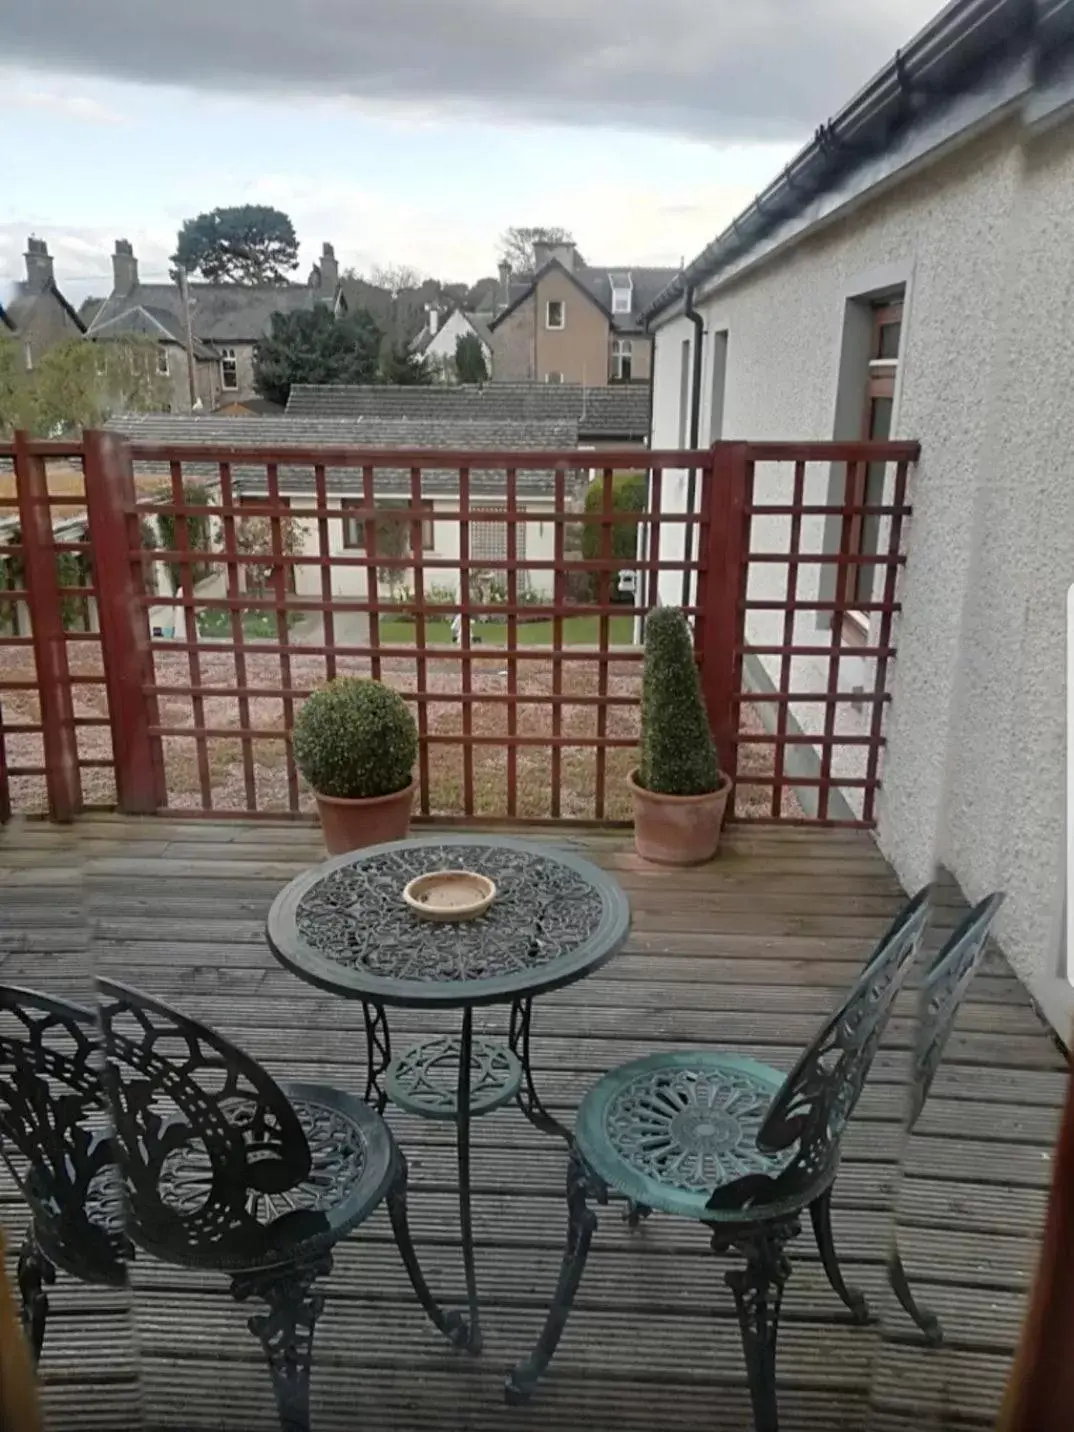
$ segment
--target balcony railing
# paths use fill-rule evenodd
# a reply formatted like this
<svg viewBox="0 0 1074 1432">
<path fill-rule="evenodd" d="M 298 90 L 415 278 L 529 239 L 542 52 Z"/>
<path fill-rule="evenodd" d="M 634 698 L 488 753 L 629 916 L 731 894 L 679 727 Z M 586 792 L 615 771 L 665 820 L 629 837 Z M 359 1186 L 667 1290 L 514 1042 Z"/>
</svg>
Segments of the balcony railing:
<svg viewBox="0 0 1074 1432">
<path fill-rule="evenodd" d="M 626 821 L 630 812 L 624 778 L 637 759 L 645 614 L 657 603 L 683 605 L 692 624 L 701 680 L 723 768 L 736 780 L 732 819 L 870 826 L 876 823 L 903 551 L 914 443 L 731 443 L 696 452 L 459 452 L 135 446 L 113 433 L 87 432 L 80 443 L 15 442 L 0 448 L 10 495 L 0 495 L 0 817 L 43 811 L 60 820 L 100 804 L 128 811 L 276 817 L 311 813 L 288 740 L 298 704 L 318 683 L 344 673 L 367 674 L 396 686 L 413 706 L 420 734 L 419 817 L 442 821 Z M 848 571 L 870 573 L 868 600 L 854 596 L 859 639 L 847 644 Z"/>
</svg>

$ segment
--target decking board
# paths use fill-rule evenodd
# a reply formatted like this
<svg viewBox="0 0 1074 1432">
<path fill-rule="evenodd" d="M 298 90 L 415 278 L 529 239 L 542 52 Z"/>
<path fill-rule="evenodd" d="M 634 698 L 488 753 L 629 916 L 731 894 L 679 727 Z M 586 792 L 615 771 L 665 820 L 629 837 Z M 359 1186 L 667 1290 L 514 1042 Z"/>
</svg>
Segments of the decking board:
<svg viewBox="0 0 1074 1432">
<path fill-rule="evenodd" d="M 782 1432 L 913 1432 L 993 1424 L 1034 1268 L 1066 1063 L 999 953 L 991 953 L 962 1011 L 919 1129 L 908 1142 L 903 1131 L 918 980 L 902 996 L 846 1142 L 832 1220 L 848 1279 L 861 1285 L 880 1316 L 868 1329 L 853 1328 L 825 1281 L 810 1231 L 796 1241 L 778 1358 Z M 554 1425 L 566 1432 L 741 1432 L 750 1424 L 740 1346 L 730 1297 L 701 1229 L 657 1216 L 632 1233 L 614 1208 L 602 1210 L 591 1260 L 552 1373 L 532 1407 L 508 1411 L 500 1394 L 506 1365 L 529 1349 L 554 1285 L 565 1225 L 563 1149 L 504 1109 L 474 1127 L 475 1224 L 487 1350 L 477 1360 L 446 1350 L 414 1304 L 382 1210 L 338 1250 L 317 1340 L 313 1401 L 316 1432 L 365 1426 L 378 1432 L 525 1432 Z M 631 900 L 635 923 L 626 952 L 588 980 L 537 1003 L 534 1062 L 547 1103 L 564 1118 L 601 1071 L 665 1044 L 736 1048 L 786 1070 L 838 999 L 903 898 L 897 880 L 870 840 L 854 832 L 733 828 L 721 859 L 704 870 L 658 873 L 638 861 L 623 833 L 519 829 L 518 834 L 585 852 L 618 875 Z M 318 1078 L 360 1092 L 365 1074 L 362 1009 L 302 985 L 277 965 L 263 943 L 264 914 L 281 885 L 322 854 L 317 830 L 307 825 L 89 816 L 65 828 L 20 821 L 0 832 L 0 979 L 87 997 L 93 970 L 138 985 L 232 1035 L 283 1079 Z M 130 1291 L 82 1288 L 61 1276 L 41 1376 L 49 1427 L 181 1431 L 275 1428 L 267 1376 L 225 1278 L 138 1259 Z M 388 1112 L 410 1164 L 412 1225 L 427 1276 L 445 1302 L 462 1300 L 452 1129 Z M 894 1202 L 905 1264 L 949 1333 L 944 1349 L 925 1349 L 885 1286 L 884 1264 Z M 437 1012 L 394 1011 L 393 1048 L 443 1026 Z M 929 948 L 935 949 L 964 909 L 949 883 L 941 885 Z M 7 1175 L 0 1177 L 0 1220 L 16 1244 L 26 1215 Z M 479 1012 L 480 1026 L 503 1029 L 505 1009 Z"/>
</svg>

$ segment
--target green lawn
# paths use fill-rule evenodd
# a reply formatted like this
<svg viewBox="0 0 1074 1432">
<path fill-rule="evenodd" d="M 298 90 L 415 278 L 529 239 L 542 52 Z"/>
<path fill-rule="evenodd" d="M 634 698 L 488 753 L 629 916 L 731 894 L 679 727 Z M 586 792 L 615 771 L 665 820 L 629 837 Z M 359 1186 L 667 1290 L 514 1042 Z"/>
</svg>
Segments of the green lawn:
<svg viewBox="0 0 1074 1432">
<path fill-rule="evenodd" d="M 598 645 L 600 618 L 595 615 L 564 618 L 562 625 L 562 640 L 565 645 Z M 381 618 L 379 625 L 380 642 L 386 645 L 412 645 L 415 638 L 415 626 L 413 622 Z M 554 623 L 549 620 L 538 622 L 519 622 L 516 628 L 518 645 L 552 645 L 554 637 Z M 508 632 L 507 622 L 479 622 L 474 619 L 471 623 L 471 644 L 503 646 L 507 644 Z M 634 618 L 629 616 L 614 616 L 609 619 L 609 644 L 614 645 L 633 645 Z M 425 640 L 427 644 L 450 644 L 452 640 L 449 622 L 431 619 L 425 623 Z"/>
</svg>

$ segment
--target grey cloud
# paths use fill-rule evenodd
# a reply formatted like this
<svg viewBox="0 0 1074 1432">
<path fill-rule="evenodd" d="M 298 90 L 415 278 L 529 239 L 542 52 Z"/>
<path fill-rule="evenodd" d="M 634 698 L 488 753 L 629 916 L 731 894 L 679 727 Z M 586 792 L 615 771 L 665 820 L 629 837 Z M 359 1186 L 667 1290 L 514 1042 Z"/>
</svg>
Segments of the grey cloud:
<svg viewBox="0 0 1074 1432">
<path fill-rule="evenodd" d="M 301 95 L 422 104 L 423 108 L 508 120 L 617 125 L 681 133 L 708 140 L 796 138 L 830 116 L 936 10 L 939 0 L 904 0 L 896 7 L 863 0 L 406 0 L 188 0 L 181 5 L 149 0 L 8 0 L 1 26 L 5 62 L 125 80 L 274 96 Z"/>
</svg>

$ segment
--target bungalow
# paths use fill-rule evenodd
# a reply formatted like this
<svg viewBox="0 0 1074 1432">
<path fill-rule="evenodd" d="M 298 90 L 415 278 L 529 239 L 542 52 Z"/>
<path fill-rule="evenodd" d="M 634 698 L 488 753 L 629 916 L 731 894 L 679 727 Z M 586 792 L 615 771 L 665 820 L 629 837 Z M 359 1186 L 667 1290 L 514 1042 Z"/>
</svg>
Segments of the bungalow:
<svg viewBox="0 0 1074 1432">
<path fill-rule="evenodd" d="M 998 887 L 1008 893 L 996 930 L 1012 963 L 1063 1038 L 1069 1037 L 1074 993 L 1061 972 L 1058 934 L 1063 893 L 1064 625 L 1066 589 L 1074 580 L 1074 482 L 1071 465 L 1074 269 L 1074 4 L 1028 7 L 1023 0 L 954 0 L 837 113 L 762 194 L 665 289 L 646 315 L 655 343 L 651 445 L 667 448 L 731 439 L 835 439 L 905 437 L 921 441 L 922 459 L 916 471 L 878 831 L 879 844 L 909 889 L 931 877 L 936 860 L 952 872 L 971 901 Z M 876 552 L 876 528 L 806 517 L 800 546 L 830 558 L 800 573 L 799 595 L 815 601 L 834 598 L 838 558 Z M 798 613 L 795 644 L 835 642 L 841 652 L 839 686 L 854 679 L 856 644 L 877 645 L 878 617 L 852 613 L 834 635 L 826 610 Z M 823 657 L 794 655 L 791 690 L 825 691 Z M 784 641 L 770 611 L 750 610 L 745 638 L 755 648 Z M 785 568 L 759 563 L 750 573 L 750 595 L 783 597 Z M 747 673 L 757 689 L 774 685 L 781 657 L 747 654 Z M 799 734 L 821 735 L 825 708 L 800 702 L 792 712 Z M 838 465 L 807 477 L 840 505 L 848 474 Z M 787 501 L 787 481 L 758 465 L 759 502 Z M 846 599 L 852 607 L 876 598 L 868 565 Z M 781 519 L 765 518 L 764 549 L 789 540 Z M 891 492 L 891 473 L 868 474 L 868 501 Z M 685 510 L 688 479 L 665 484 L 665 498 Z M 845 712 L 845 730 L 868 729 L 868 712 Z M 815 764 L 818 747 L 798 746 Z M 664 599 L 680 600 L 673 581 Z"/>
<path fill-rule="evenodd" d="M 286 410 L 289 417 L 403 418 L 458 423 L 566 422 L 577 425 L 577 444 L 585 449 L 645 447 L 650 421 L 648 386 L 639 384 L 591 388 L 578 384 L 549 385 L 531 381 L 441 387 L 418 385 L 292 385 Z"/>
<path fill-rule="evenodd" d="M 290 445 L 307 450 L 344 448 L 504 452 L 564 451 L 577 447 L 577 426 L 569 421 L 476 422 L 456 423 L 418 419 L 277 418 L 269 423 L 257 418 L 202 416 L 131 415 L 113 418 L 107 426 L 138 443 L 266 450 L 266 456 Z M 421 500 L 429 515 L 423 526 L 422 550 L 427 558 L 445 565 L 426 572 L 427 597 L 434 586 L 455 596 L 459 590 L 460 525 L 456 518 L 438 515 L 459 510 L 459 472 L 453 469 L 424 469 L 421 480 Z M 520 560 L 549 562 L 547 568 L 526 571 L 524 585 L 547 598 L 554 586 L 555 524 L 549 519 L 555 510 L 555 476 L 551 470 L 520 469 L 517 474 L 517 509 L 532 519 L 516 526 L 516 551 Z M 505 470 L 474 467 L 470 476 L 471 510 L 481 515 L 468 526 L 471 559 L 505 561 L 508 554 Z M 327 501 L 340 517 L 328 521 L 328 555 L 358 556 L 365 551 L 365 522 L 348 514 L 365 507 L 363 468 L 326 465 Z M 411 471 L 384 465 L 375 469 L 375 501 L 384 511 L 411 505 Z M 315 475 L 312 464 L 284 463 L 278 469 L 279 494 L 290 505 L 314 505 Z M 232 466 L 233 494 L 238 503 L 264 502 L 268 492 L 265 466 L 243 463 Z M 332 566 L 334 595 L 361 598 L 367 593 L 365 567 Z M 298 564 L 294 586 L 297 595 L 319 598 L 322 592 L 319 566 Z M 183 463 L 184 478 L 218 490 L 219 470 L 216 464 Z M 317 520 L 301 518 L 302 552 L 314 559 L 319 555 Z M 581 471 L 570 475 L 567 503 L 581 508 L 587 475 Z M 167 474 L 168 464 L 135 462 L 139 480 Z M 384 572 L 384 586 L 413 586 L 413 574 L 405 571 L 390 581 Z M 198 586 L 202 596 L 216 595 L 214 587 Z M 160 572 L 161 591 L 167 580 L 167 572 Z M 216 585 L 224 590 L 222 571 Z"/>
</svg>

